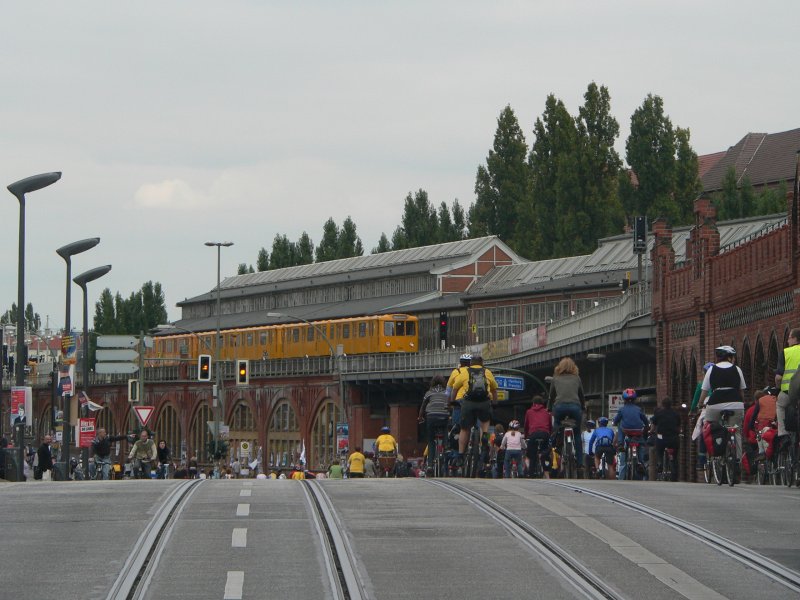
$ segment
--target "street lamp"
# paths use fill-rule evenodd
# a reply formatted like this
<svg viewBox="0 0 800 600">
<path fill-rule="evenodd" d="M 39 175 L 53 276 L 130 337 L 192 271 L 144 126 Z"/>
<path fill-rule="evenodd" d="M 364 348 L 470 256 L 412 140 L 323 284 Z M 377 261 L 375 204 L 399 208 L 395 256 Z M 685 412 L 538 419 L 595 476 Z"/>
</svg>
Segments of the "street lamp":
<svg viewBox="0 0 800 600">
<path fill-rule="evenodd" d="M 216 378 L 217 384 L 212 396 L 215 403 L 215 459 L 219 451 L 219 427 L 220 425 L 219 414 L 221 411 L 224 419 L 224 409 L 222 406 L 224 399 L 222 392 L 222 385 L 220 364 L 221 336 L 221 288 L 220 281 L 221 247 L 229 247 L 233 245 L 233 242 L 205 242 L 206 246 L 217 248 L 217 303 L 216 311 L 217 315 L 216 326 L 216 349 L 215 353 L 216 371 Z"/>
<path fill-rule="evenodd" d="M 21 361 L 24 351 L 24 317 L 25 303 L 24 292 L 25 270 L 25 194 L 44 188 L 58 181 L 61 177 L 61 172 L 52 172 L 32 176 L 18 181 L 7 186 L 8 191 L 18 198 L 20 207 L 19 216 L 19 243 L 17 321 L 16 359 L 15 367 L 16 377 L 15 382 L 16 386 L 24 386 L 24 366 Z"/>
<path fill-rule="evenodd" d="M 73 280 L 76 284 L 80 286 L 83 292 L 83 353 L 82 376 L 82 389 L 88 397 L 89 385 L 89 350 L 88 327 L 88 304 L 87 283 L 96 280 L 108 273 L 112 269 L 111 265 L 105 265 L 84 272 L 76 276 Z M 69 458 L 70 449 L 69 444 L 65 443 L 65 461 L 68 466 L 70 457 Z M 64 436 L 69 442 L 67 432 L 70 426 L 69 422 L 66 422 L 64 428 Z M 88 449 L 86 449 L 87 459 L 88 461 Z M 143 377 L 143 372 L 139 375 Z"/>
<path fill-rule="evenodd" d="M 100 242 L 100 238 L 89 238 L 65 245 L 57 249 L 56 253 L 66 262 L 66 300 L 64 334 L 66 336 L 71 335 L 71 257 L 88 250 L 96 246 Z M 64 400 L 62 404 L 62 447 L 69 448 L 70 442 L 70 400 Z M 55 377 L 57 378 L 57 368 L 54 364 Z"/>
<path fill-rule="evenodd" d="M 601 393 L 600 412 L 600 416 L 605 416 L 605 403 L 606 399 L 605 386 L 605 363 L 606 355 L 601 353 L 589 353 L 587 356 L 588 360 L 593 361 L 601 361 Z"/>
</svg>

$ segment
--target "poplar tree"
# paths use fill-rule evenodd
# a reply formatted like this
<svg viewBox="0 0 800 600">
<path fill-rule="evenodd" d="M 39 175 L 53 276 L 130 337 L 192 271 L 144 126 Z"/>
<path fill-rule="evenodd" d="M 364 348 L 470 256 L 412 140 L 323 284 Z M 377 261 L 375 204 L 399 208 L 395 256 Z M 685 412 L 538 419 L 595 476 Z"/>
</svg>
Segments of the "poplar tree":
<svg viewBox="0 0 800 600">
<path fill-rule="evenodd" d="M 338 250 L 339 229 L 331 216 L 325 223 L 323 227 L 323 234 L 320 242 L 316 249 L 316 262 L 323 262 L 336 259 Z"/>
<path fill-rule="evenodd" d="M 265 271 L 269 269 L 269 255 L 267 250 L 263 246 L 259 251 L 257 256 L 256 267 L 259 272 Z"/>
<path fill-rule="evenodd" d="M 393 250 L 386 234 L 382 232 L 376 247 L 372 249 L 371 253 L 374 254 L 387 252 Z"/>
<path fill-rule="evenodd" d="M 302 265 L 314 263 L 314 245 L 308 233 L 304 231 L 301 235 L 297 243 L 296 265 Z"/>
<path fill-rule="evenodd" d="M 345 220 L 339 233 L 337 241 L 337 258 L 348 258 L 363 255 L 363 246 L 361 241 L 357 234 L 357 227 L 349 215 Z"/>
<path fill-rule="evenodd" d="M 697 155 L 693 150 L 690 144 L 690 129 L 677 127 L 675 133 L 677 152 L 675 169 L 674 196 L 679 215 L 676 225 L 687 225 L 693 223 L 694 201 L 702 191 L 702 183 L 699 177 L 699 163 Z"/>
</svg>

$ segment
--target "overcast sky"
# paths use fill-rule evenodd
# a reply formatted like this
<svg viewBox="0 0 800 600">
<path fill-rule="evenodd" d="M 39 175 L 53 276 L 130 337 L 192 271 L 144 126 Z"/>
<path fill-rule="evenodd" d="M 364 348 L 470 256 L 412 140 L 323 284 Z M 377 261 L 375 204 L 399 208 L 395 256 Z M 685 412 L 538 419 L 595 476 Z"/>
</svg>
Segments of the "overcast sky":
<svg viewBox="0 0 800 600">
<path fill-rule="evenodd" d="M 237 263 L 255 264 L 259 248 L 270 248 L 277 232 L 295 241 L 305 229 L 316 245 L 328 216 L 340 224 L 350 214 L 367 251 L 399 224 L 407 192 L 425 188 L 434 204 L 458 199 L 465 208 L 474 201 L 474 177 L 492 145 L 498 115 L 507 104 L 514 109 L 530 146 L 533 126 L 551 92 L 575 114 L 589 81 L 608 86 L 621 132 L 618 149 L 623 156 L 631 115 L 648 93 L 660 95 L 673 125 L 690 128 L 695 152 L 702 154 L 725 150 L 748 132 L 778 132 L 800 127 L 798 112 L 796 1 L 529 1 L 525 2 L 347 1 L 296 2 L 195 0 L 158 2 L 3 2 L 0 30 L 0 157 L 2 260 L 0 264 L 0 313 L 17 301 L 18 202 L 2 187 L 40 171 L 64 171 L 61 182 L 27 197 L 26 299 L 54 329 L 64 324 L 65 268 L 54 249 L 72 241 L 99 235 L 100 246 L 73 259 L 73 275 L 102 264 L 114 265 L 107 277 L 90 284 L 90 318 L 103 287 L 127 296 L 149 279 L 163 283 L 170 319 L 180 319 L 177 301 L 209 291 L 216 284 L 216 250 L 202 245 L 206 241 L 234 241 L 222 254 L 222 277 L 235 274 Z M 81 289 L 73 287 L 72 325 L 81 328 Z"/>
</svg>

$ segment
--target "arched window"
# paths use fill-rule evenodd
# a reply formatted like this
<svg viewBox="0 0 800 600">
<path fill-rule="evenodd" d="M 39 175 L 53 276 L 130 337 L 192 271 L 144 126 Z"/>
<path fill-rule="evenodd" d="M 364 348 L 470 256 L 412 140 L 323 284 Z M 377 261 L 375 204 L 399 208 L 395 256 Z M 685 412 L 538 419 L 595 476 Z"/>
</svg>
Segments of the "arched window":
<svg viewBox="0 0 800 600">
<path fill-rule="evenodd" d="M 745 382 L 749 389 L 754 390 L 752 376 L 753 371 L 749 341 L 745 340 L 742 345 L 741 352 L 737 364 L 741 369 L 744 376 Z"/>
<path fill-rule="evenodd" d="M 341 412 L 333 401 L 329 400 L 322 405 L 313 424 L 311 436 L 311 446 L 313 450 L 310 462 L 316 469 L 327 469 L 334 460 L 341 458 L 337 440 L 337 424 L 342 420 Z M 342 447 L 342 452 L 346 453 L 346 447 Z"/>
<path fill-rule="evenodd" d="M 183 459 L 182 451 L 186 451 L 181 446 L 182 439 L 180 427 L 180 423 L 177 413 L 171 404 L 165 404 L 153 424 L 154 428 L 154 439 L 157 445 L 161 438 L 165 440 L 168 448 L 170 449 L 173 460 L 178 461 Z"/>
<path fill-rule="evenodd" d="M 267 437 L 267 451 L 262 460 L 271 468 L 287 468 L 293 465 L 300 455 L 302 442 L 300 438 L 299 426 L 295 413 L 288 400 L 283 400 L 275 408 L 270 424 Z"/>
<path fill-rule="evenodd" d="M 768 383 L 764 385 L 774 385 L 775 375 L 775 370 L 777 366 L 779 350 L 777 338 L 773 335 L 770 341 L 768 361 L 766 367 L 766 378 Z"/>
<path fill-rule="evenodd" d="M 207 403 L 203 403 L 196 412 L 191 424 L 188 439 L 189 449 L 201 464 L 211 461 L 207 451 L 207 443 L 213 440 L 212 434 L 209 431 L 207 423 L 213 420 L 212 413 Z"/>
<path fill-rule="evenodd" d="M 240 401 L 235 407 L 231 417 L 229 437 L 230 447 L 233 449 L 234 457 L 243 458 L 240 454 L 240 442 L 247 441 L 251 443 L 251 448 L 249 458 L 251 461 L 256 455 L 257 450 L 255 446 L 258 439 L 258 434 L 254 418 L 249 406 L 245 401 Z"/>
<path fill-rule="evenodd" d="M 766 386 L 767 370 L 767 365 L 761 338 L 759 338 L 756 343 L 753 366 L 752 377 L 752 382 L 745 382 L 752 390 L 762 389 Z"/>
</svg>

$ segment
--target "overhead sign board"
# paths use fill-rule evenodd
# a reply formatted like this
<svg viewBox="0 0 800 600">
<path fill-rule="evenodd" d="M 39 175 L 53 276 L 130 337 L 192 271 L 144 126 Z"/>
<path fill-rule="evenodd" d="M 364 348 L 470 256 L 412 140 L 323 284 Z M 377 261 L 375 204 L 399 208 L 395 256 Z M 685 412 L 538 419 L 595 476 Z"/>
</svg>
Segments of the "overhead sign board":
<svg viewBox="0 0 800 600">
<path fill-rule="evenodd" d="M 97 338 L 98 348 L 135 348 L 138 343 L 138 339 L 136 336 L 122 335 L 102 335 Z"/>
<path fill-rule="evenodd" d="M 143 427 L 146 426 L 148 422 L 154 411 L 154 406 L 137 406 L 133 407 L 138 419 Z"/>
<path fill-rule="evenodd" d="M 138 371 L 138 364 L 131 362 L 120 362 L 116 363 L 112 362 L 105 362 L 107 363 L 98 362 L 95 367 L 95 372 L 98 374 L 132 374 Z"/>
<path fill-rule="evenodd" d="M 495 379 L 499 388 L 502 389 L 509 390 L 524 391 L 524 379 L 521 377 L 495 375 Z"/>
<path fill-rule="evenodd" d="M 131 349 L 109 349 L 105 350 L 96 350 L 96 357 L 98 361 L 132 361 L 137 360 L 139 355 L 137 350 Z"/>
</svg>

